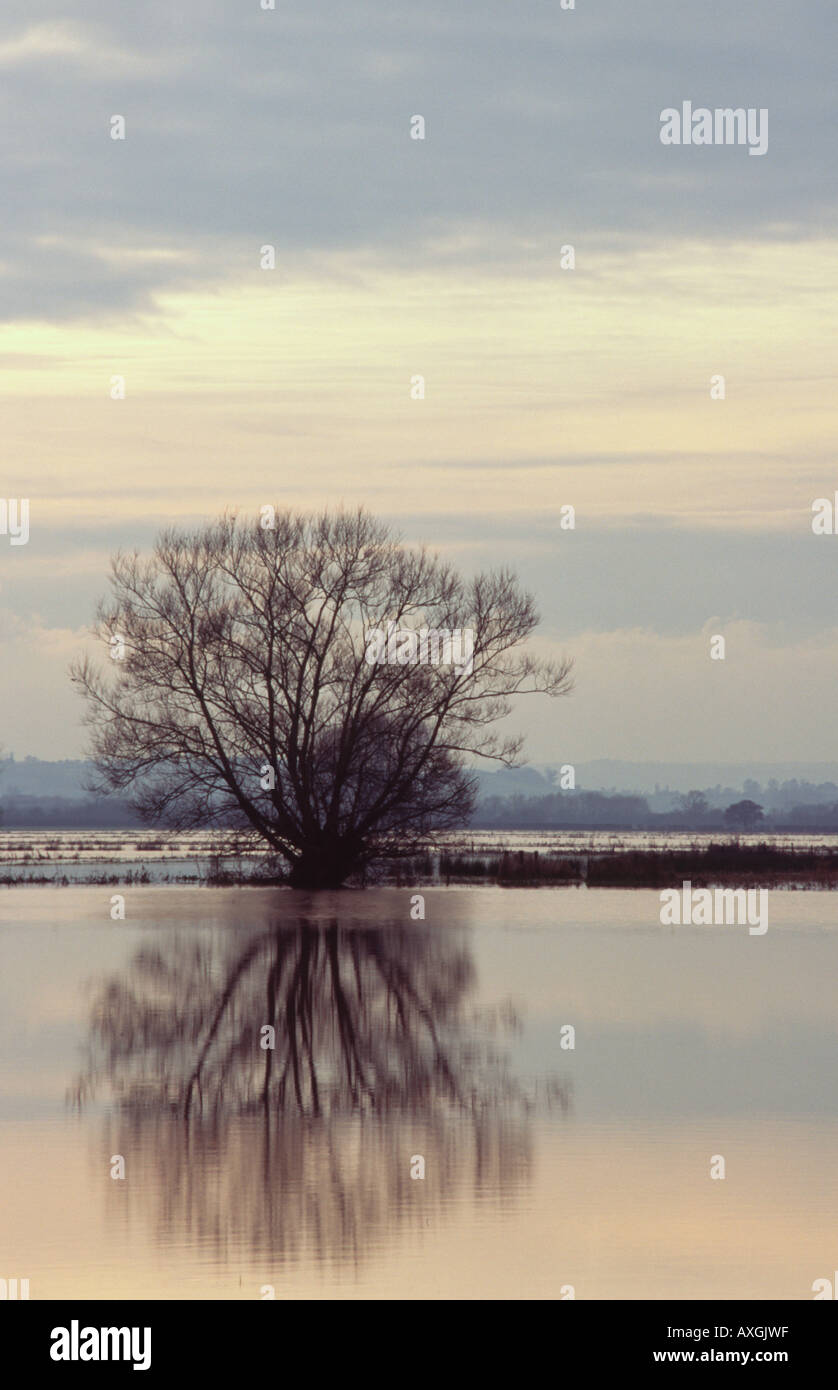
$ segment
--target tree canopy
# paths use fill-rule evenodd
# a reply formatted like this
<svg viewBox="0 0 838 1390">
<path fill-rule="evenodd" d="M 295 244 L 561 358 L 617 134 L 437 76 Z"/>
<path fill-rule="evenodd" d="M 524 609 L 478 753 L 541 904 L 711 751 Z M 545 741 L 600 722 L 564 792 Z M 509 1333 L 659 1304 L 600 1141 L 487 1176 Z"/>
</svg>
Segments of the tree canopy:
<svg viewBox="0 0 838 1390">
<path fill-rule="evenodd" d="M 569 660 L 539 660 L 523 648 L 539 619 L 533 600 L 505 568 L 464 580 L 453 567 L 424 548 L 411 547 L 365 510 L 304 515 L 269 508 L 256 523 L 231 514 L 193 529 L 166 529 L 149 557 L 119 552 L 112 562 L 110 597 L 100 605 L 94 630 L 114 658 L 102 668 L 89 657 L 76 662 L 71 675 L 85 696 L 94 758 L 104 790 L 128 791 L 144 819 L 182 829 L 223 825 L 250 831 L 287 863 L 291 884 L 307 887 L 337 886 L 378 857 L 409 853 L 429 831 L 463 825 L 473 807 L 476 782 L 467 760 L 479 757 L 510 765 L 519 757 L 522 740 L 497 731 L 516 697 L 528 693 L 563 694 L 571 688 Z M 453 634 L 469 635 L 452 660 Z"/>
</svg>

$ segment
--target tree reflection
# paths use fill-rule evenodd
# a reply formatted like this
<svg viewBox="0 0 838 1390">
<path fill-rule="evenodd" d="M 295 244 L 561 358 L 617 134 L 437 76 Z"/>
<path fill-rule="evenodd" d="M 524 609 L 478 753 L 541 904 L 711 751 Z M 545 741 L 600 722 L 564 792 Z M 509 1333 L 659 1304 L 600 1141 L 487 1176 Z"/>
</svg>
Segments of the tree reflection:
<svg viewBox="0 0 838 1390">
<path fill-rule="evenodd" d="M 537 1103 L 568 1109 L 568 1089 L 555 1081 L 534 1091 L 512 1075 L 496 1035 L 518 1025 L 514 1013 L 482 1015 L 470 1007 L 476 977 L 465 934 L 404 925 L 380 927 L 301 919 L 243 933 L 234 930 L 189 941 L 181 937 L 138 951 L 125 975 L 106 980 L 94 1000 L 88 1062 L 74 1094 L 81 1105 L 106 1084 L 117 1106 L 105 1123 L 107 1142 L 116 1151 L 130 1150 L 147 1168 L 142 1192 L 155 1194 L 158 1226 L 168 1240 L 178 1228 L 192 1239 L 241 1240 L 250 1251 L 285 1257 L 298 1252 L 353 1260 L 405 1224 L 423 1223 L 462 1193 L 503 1201 L 528 1179 L 532 1160 L 529 1116 Z M 410 1158 L 420 1153 L 427 1163 L 424 1182 L 410 1179 Z"/>
</svg>

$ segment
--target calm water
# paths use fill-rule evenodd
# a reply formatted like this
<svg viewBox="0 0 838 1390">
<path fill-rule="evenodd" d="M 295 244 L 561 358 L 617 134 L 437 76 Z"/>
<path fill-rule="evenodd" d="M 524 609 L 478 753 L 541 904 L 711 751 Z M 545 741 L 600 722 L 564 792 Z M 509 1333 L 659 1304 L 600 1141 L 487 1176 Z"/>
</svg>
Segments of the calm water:
<svg viewBox="0 0 838 1390">
<path fill-rule="evenodd" d="M 579 1298 L 811 1298 L 814 1279 L 832 1276 L 838 1254 L 838 918 L 832 893 L 771 893 L 769 932 L 760 938 L 739 927 L 662 927 L 654 891 L 426 889 L 426 920 L 410 920 L 411 892 L 391 889 L 324 894 L 156 886 L 126 889 L 126 921 L 110 921 L 110 889 L 75 886 L 0 889 L 0 1277 L 29 1278 L 31 1297 L 257 1298 L 271 1285 L 277 1298 L 557 1297 L 569 1285 Z M 713 1155 L 726 1159 L 724 1181 L 709 1177 Z M 259 1046 L 264 1025 L 275 1028 L 274 1049 Z M 125 1179 L 110 1177 L 115 1155 L 124 1157 Z"/>
</svg>

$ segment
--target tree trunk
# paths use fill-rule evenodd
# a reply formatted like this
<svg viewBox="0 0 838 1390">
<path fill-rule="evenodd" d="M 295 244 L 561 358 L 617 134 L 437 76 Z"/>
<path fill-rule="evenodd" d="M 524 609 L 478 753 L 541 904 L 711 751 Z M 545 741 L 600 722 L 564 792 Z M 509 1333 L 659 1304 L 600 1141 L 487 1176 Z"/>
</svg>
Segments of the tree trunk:
<svg viewBox="0 0 838 1390">
<path fill-rule="evenodd" d="M 353 859 L 344 846 L 337 844 L 303 847 L 289 874 L 289 883 L 294 888 L 311 890 L 340 888 L 355 866 Z"/>
</svg>

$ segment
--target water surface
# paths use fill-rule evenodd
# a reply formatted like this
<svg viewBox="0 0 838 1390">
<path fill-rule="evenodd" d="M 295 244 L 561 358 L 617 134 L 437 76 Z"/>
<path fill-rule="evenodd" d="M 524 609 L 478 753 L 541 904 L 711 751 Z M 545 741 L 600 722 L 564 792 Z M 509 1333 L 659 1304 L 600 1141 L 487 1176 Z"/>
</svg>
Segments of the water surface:
<svg viewBox="0 0 838 1390">
<path fill-rule="evenodd" d="M 657 892 L 572 889 L 425 889 L 425 921 L 411 919 L 412 890 L 383 889 L 315 895 L 279 890 L 150 886 L 125 889 L 126 920 L 111 921 L 111 888 L 76 886 L 0 889 L 0 1277 L 29 1278 L 31 1297 L 259 1298 L 272 1288 L 277 1298 L 555 1298 L 572 1288 L 578 1298 L 812 1298 L 812 1282 L 835 1271 L 838 1204 L 838 934 L 832 893 L 771 892 L 769 931 L 759 938 L 738 927 L 661 927 Z M 711 1180 L 711 1160 L 724 1157 L 726 1178 Z M 125 1160 L 125 1179 L 110 1177 L 117 1154 Z M 261 1047 L 264 1026 L 275 1028 L 274 1048 Z"/>
</svg>

